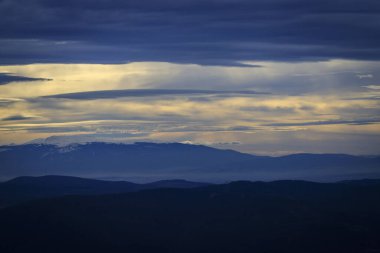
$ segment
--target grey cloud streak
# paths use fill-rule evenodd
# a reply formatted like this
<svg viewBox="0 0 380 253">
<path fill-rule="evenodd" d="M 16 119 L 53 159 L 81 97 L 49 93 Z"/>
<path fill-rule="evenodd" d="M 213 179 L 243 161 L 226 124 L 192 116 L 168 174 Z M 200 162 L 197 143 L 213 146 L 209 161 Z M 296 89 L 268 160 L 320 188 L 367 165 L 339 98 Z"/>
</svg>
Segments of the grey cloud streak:
<svg viewBox="0 0 380 253">
<path fill-rule="evenodd" d="M 245 90 L 211 90 L 173 89 L 127 89 L 123 90 L 107 90 L 93 91 L 72 93 L 68 93 L 45 96 L 41 98 L 65 99 L 82 100 L 109 99 L 127 97 L 144 97 L 167 96 L 182 96 L 205 95 L 237 95 L 241 96 L 250 95 L 266 95 L 271 93 L 256 92 L 249 90 L 243 91 Z"/>
<path fill-rule="evenodd" d="M 32 116 L 16 115 L 12 115 L 1 119 L 3 121 L 11 121 L 26 120 L 37 118 L 38 117 Z"/>
<path fill-rule="evenodd" d="M 275 127 L 280 126 L 278 127 L 285 126 L 309 126 L 328 125 L 344 124 L 353 125 L 365 125 L 377 123 L 380 123 L 380 119 L 379 118 L 375 119 L 366 119 L 346 120 L 332 120 L 320 121 L 302 122 L 286 123 L 288 122 L 278 123 L 265 124 L 265 126 L 273 126 Z"/>
<path fill-rule="evenodd" d="M 12 73 L 0 73 L 0 85 L 5 85 L 14 82 L 23 82 L 42 81 L 50 81 L 53 79 L 45 78 L 40 78 L 28 77 L 16 75 Z"/>
</svg>

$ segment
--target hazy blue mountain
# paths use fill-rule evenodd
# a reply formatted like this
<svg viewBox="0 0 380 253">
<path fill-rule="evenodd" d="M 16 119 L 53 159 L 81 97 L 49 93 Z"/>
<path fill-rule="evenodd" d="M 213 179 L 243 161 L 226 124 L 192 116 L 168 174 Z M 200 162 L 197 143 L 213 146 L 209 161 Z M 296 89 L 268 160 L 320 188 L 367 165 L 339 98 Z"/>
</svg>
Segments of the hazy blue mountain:
<svg viewBox="0 0 380 253">
<path fill-rule="evenodd" d="M 0 208 L 3 207 L 28 201 L 35 199 L 54 197 L 68 195 L 96 195 L 114 193 L 119 193 L 143 190 L 144 189 L 167 188 L 190 188 L 204 186 L 210 184 L 193 182 L 182 180 L 168 180 L 155 182 L 144 184 L 139 184 L 122 181 L 106 181 L 73 177 L 65 176 L 49 176 L 33 177 L 26 176 L 13 179 L 6 182 L 0 183 Z"/>
<path fill-rule="evenodd" d="M 19 176 L 63 175 L 93 178 L 109 177 L 126 179 L 134 182 L 140 178 L 146 181 L 153 181 L 171 178 L 181 178 L 189 180 L 222 182 L 241 179 L 260 180 L 293 179 L 324 180 L 336 180 L 380 177 L 380 157 L 367 157 L 336 154 L 299 154 L 280 157 L 258 156 L 245 154 L 230 150 L 222 150 L 200 145 L 194 145 L 175 143 L 162 144 L 152 143 L 118 144 L 102 143 L 89 143 L 85 144 L 74 144 L 62 147 L 42 144 L 31 144 L 0 147 L 0 174 L 3 180 Z"/>
<path fill-rule="evenodd" d="M 239 182 L 188 189 L 155 189 L 130 193 L 94 196 L 70 196 L 34 201 L 22 205 L 10 207 L 0 210 L 0 252 L 7 252 L 168 252 L 213 252 L 230 253 L 234 252 L 321 253 L 332 252 L 359 253 L 380 252 L 380 200 L 380 180 L 370 182 L 356 181 L 337 183 L 313 183 L 302 181 L 254 182 Z"/>
</svg>

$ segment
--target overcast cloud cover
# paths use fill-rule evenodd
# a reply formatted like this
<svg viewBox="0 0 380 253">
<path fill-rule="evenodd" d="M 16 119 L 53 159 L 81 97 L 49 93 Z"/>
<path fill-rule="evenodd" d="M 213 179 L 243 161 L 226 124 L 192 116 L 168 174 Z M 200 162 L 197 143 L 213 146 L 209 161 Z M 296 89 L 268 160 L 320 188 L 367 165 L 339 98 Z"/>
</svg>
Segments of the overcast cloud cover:
<svg viewBox="0 0 380 253">
<path fill-rule="evenodd" d="M 202 0 L 157 1 L 149 0 L 130 1 L 114 0 L 100 1 L 0 0 L 0 143 L 23 142 L 55 135 L 50 140 L 67 142 L 73 140 L 79 141 L 100 140 L 130 142 L 143 140 L 160 142 L 173 141 L 203 144 L 261 154 L 283 154 L 299 152 L 373 154 L 380 154 L 380 25 L 380 2 L 376 0 L 319 0 L 315 1 L 295 0 Z"/>
<path fill-rule="evenodd" d="M 380 29 L 378 29 L 380 4 L 378 0 L 318 0 L 314 1 L 296 0 L 163 0 L 102 0 L 98 1 L 86 0 L 0 0 L 1 27 L 0 56 L 1 64 L 17 64 L 41 62 L 122 63 L 138 61 L 157 61 L 219 65 L 239 65 L 243 61 L 273 60 L 280 61 L 325 60 L 338 58 L 342 59 L 375 60 L 380 59 Z"/>
</svg>

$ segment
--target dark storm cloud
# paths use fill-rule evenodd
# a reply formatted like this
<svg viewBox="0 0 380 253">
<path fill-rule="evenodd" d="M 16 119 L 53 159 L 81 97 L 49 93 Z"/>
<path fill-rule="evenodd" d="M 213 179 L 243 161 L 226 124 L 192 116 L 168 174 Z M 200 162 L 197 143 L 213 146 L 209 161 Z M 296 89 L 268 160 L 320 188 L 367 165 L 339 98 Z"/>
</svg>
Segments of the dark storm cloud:
<svg viewBox="0 0 380 253">
<path fill-rule="evenodd" d="M 315 1 L 293 0 L 223 0 L 216 1 L 206 0 L 166 0 L 162 1 L 146 0 L 102 0 L 98 1 L 80 0 L 1 0 L 0 5 L 0 27 L 0 64 L 14 64 L 40 62 L 84 62 L 115 63 L 133 61 L 162 61 L 211 65 L 240 65 L 239 61 L 252 60 L 277 60 L 281 61 L 324 60 L 335 58 L 379 60 L 380 56 L 380 2 L 373 0 L 321 0 Z"/>
<path fill-rule="evenodd" d="M 165 96 L 181 96 L 204 95 L 250 95 L 269 94 L 252 91 L 240 91 L 214 90 L 210 90 L 170 89 L 127 89 L 125 90 L 106 90 L 83 92 L 71 93 L 59 94 L 55 95 L 45 96 L 42 98 L 54 98 L 71 99 L 82 100 L 105 99 L 109 99 L 125 97 L 142 97 Z"/>
<path fill-rule="evenodd" d="M 0 85 L 4 85 L 13 82 L 20 82 L 37 81 L 49 81 L 52 79 L 40 78 L 35 78 L 22 76 L 18 76 L 13 74 L 5 73 L 0 73 Z"/>
</svg>

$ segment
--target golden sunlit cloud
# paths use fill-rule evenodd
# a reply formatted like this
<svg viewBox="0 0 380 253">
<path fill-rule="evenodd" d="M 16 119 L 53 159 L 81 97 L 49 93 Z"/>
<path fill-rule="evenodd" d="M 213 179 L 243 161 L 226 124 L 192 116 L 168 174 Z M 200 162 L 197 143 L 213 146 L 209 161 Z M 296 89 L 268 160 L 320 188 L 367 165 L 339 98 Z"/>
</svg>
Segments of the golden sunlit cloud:
<svg viewBox="0 0 380 253">
<path fill-rule="evenodd" d="M 332 145 L 331 151 L 342 143 L 348 143 L 350 139 L 362 137 L 366 141 L 372 142 L 367 148 L 360 150 L 354 147 L 345 147 L 346 153 L 377 153 L 380 133 L 379 123 L 379 100 L 367 98 L 378 95 L 376 70 L 380 69 L 380 64 L 371 62 L 334 60 L 325 62 L 297 63 L 255 62 L 259 67 L 202 66 L 193 64 L 178 64 L 154 62 L 142 62 L 116 65 L 88 64 L 40 64 L 5 66 L 0 66 L 0 72 L 34 79 L 7 83 L 0 86 L 0 131 L 0 140 L 2 144 L 13 142 L 21 143 L 37 138 L 45 138 L 51 135 L 74 136 L 89 139 L 95 136 L 128 142 L 140 140 L 155 141 L 177 141 L 209 144 L 214 146 L 235 145 L 237 149 L 248 152 L 278 154 L 296 152 L 327 150 L 326 145 Z M 68 93 L 120 90 L 139 89 L 148 91 L 145 96 L 111 97 L 105 99 L 76 99 L 62 98 L 51 96 Z M 175 95 L 166 94 L 155 95 L 155 91 L 162 89 L 169 90 L 174 89 L 188 91 Z M 205 94 L 193 94 L 188 90 L 208 90 Z M 358 75 L 371 74 L 372 78 L 359 78 Z M 217 93 L 221 91 L 238 91 L 248 92 L 232 93 Z M 329 142 L 331 135 L 335 136 L 336 143 Z M 249 94 L 254 91 L 267 93 L 261 94 Z M 317 143 L 314 147 L 305 143 Z"/>
</svg>

